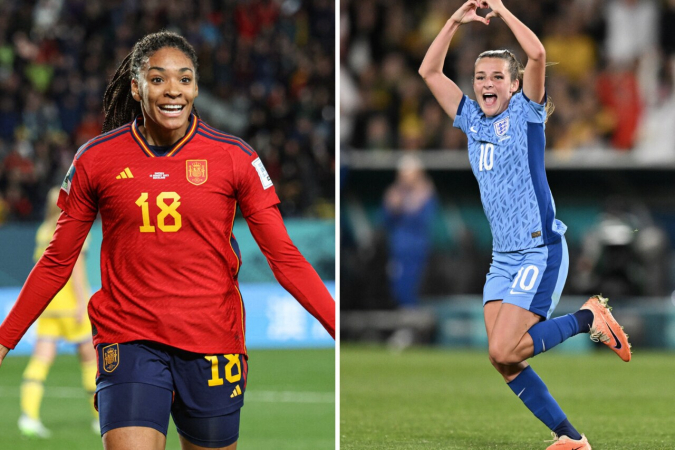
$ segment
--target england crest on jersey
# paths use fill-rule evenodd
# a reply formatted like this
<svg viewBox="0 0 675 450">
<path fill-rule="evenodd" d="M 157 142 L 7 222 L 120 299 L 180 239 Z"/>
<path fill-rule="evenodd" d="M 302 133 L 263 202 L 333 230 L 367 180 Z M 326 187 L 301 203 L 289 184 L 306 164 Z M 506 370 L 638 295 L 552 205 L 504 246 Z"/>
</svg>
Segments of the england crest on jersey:
<svg viewBox="0 0 675 450">
<path fill-rule="evenodd" d="M 508 116 L 494 123 L 495 134 L 496 132 L 497 136 L 502 136 L 508 132 L 509 126 L 509 118 Z"/>
</svg>

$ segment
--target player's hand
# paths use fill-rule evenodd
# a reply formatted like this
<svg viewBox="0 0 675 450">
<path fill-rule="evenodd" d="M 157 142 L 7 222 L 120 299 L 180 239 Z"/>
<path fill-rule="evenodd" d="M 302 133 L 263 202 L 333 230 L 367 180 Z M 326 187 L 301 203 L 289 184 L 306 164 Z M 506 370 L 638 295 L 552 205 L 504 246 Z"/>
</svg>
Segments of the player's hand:
<svg viewBox="0 0 675 450">
<path fill-rule="evenodd" d="M 9 350 L 10 349 L 4 346 L 5 345 L 0 344 L 0 367 L 2 364 L 2 362 L 7 354 Z"/>
<path fill-rule="evenodd" d="M 470 0 L 465 3 L 451 16 L 451 20 L 461 24 L 469 23 L 474 21 L 483 23 L 488 25 L 489 21 L 485 18 L 477 14 L 477 8 L 487 8 L 488 6 L 486 0 Z"/>
<path fill-rule="evenodd" d="M 485 19 L 489 22 L 491 18 L 496 17 L 501 17 L 501 12 L 505 7 L 502 2 L 502 0 L 483 0 L 480 2 L 486 4 L 486 6 L 481 6 L 481 8 L 485 7 L 489 7 L 492 11 L 486 15 Z"/>
</svg>

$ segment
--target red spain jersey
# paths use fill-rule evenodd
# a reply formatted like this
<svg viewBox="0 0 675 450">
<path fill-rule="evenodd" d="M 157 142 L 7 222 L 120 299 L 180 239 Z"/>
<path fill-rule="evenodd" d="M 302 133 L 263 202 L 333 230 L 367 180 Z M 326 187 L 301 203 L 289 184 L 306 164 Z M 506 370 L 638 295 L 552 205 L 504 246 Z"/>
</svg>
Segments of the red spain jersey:
<svg viewBox="0 0 675 450">
<path fill-rule="evenodd" d="M 58 204 L 69 216 L 84 221 L 93 221 L 99 212 L 102 220 L 101 277 L 102 287 L 90 300 L 89 311 L 93 329 L 94 344 L 149 340 L 200 353 L 245 353 L 245 310 L 238 286 L 237 277 L 241 263 L 239 250 L 232 229 L 237 206 L 245 217 L 279 203 L 273 184 L 256 152 L 242 140 L 215 129 L 192 115 L 186 135 L 163 156 L 155 154 L 137 128 L 142 118 L 91 140 L 78 151 L 62 187 Z"/>
</svg>

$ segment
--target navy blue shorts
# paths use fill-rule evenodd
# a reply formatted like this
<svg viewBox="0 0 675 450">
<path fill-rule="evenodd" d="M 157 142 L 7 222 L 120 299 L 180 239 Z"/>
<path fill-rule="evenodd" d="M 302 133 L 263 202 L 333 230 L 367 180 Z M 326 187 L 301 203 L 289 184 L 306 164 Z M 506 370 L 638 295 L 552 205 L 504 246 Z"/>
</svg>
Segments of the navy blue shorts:
<svg viewBox="0 0 675 450">
<path fill-rule="evenodd" d="M 117 428 L 132 426 L 141 426 L 153 428 L 166 435 L 168 427 L 169 415 L 171 415 L 179 433 L 186 439 L 196 445 L 214 448 L 227 446 L 237 441 L 239 432 L 239 419 L 246 386 L 247 364 L 245 357 L 237 354 L 221 355 L 207 355 L 194 353 L 147 341 L 135 341 L 121 344 L 101 344 L 97 345 L 98 368 L 96 402 L 100 415 L 101 433 Z"/>
</svg>

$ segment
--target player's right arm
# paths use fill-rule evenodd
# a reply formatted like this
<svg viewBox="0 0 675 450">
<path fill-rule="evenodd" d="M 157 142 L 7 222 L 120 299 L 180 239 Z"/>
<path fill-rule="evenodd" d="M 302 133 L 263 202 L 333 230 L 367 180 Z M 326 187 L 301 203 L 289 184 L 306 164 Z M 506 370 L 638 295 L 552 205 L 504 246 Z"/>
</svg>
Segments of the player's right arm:
<svg viewBox="0 0 675 450">
<path fill-rule="evenodd" d="M 36 320 L 52 299 L 63 287 L 70 277 L 93 221 L 85 221 L 76 219 L 62 212 L 57 223 L 56 231 L 48 247 L 29 275 L 12 309 L 0 327 L 0 364 L 9 349 L 13 349 L 33 322 Z"/>
<path fill-rule="evenodd" d="M 432 93 L 446 113 L 454 120 L 460 103 L 463 97 L 463 93 L 455 83 L 443 74 L 443 66 L 451 40 L 461 24 L 477 21 L 487 25 L 489 21 L 475 13 L 482 3 L 478 0 L 469 0 L 462 5 L 451 17 L 444 26 L 429 48 L 419 69 L 419 73 L 424 79 Z"/>
<path fill-rule="evenodd" d="M 272 182 L 258 155 L 246 144 L 248 151 L 243 152 L 239 150 L 227 153 L 232 157 L 233 167 L 232 179 L 236 187 L 236 200 L 254 238 L 266 258 L 275 277 L 284 288 L 311 314 L 321 323 L 331 336 L 335 339 L 335 302 L 318 274 L 300 253 L 291 240 L 277 206 L 279 200 Z"/>
</svg>

